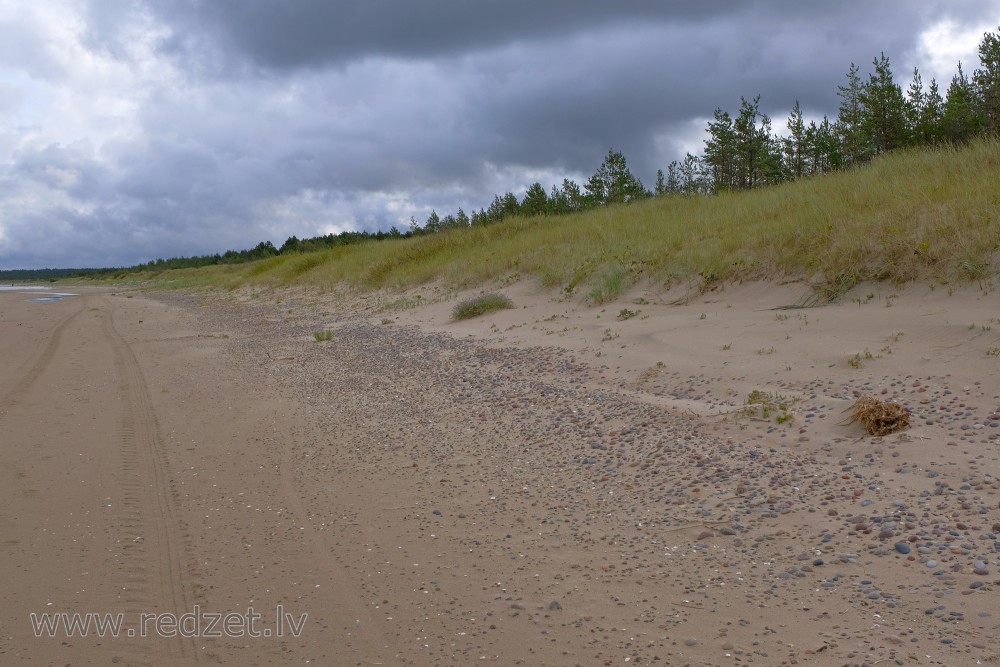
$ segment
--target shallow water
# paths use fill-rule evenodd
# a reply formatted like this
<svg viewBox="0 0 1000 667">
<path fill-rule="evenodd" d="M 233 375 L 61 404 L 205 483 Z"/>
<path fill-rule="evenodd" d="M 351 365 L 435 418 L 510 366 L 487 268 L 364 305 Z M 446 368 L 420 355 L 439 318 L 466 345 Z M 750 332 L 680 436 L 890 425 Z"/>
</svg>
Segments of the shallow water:
<svg viewBox="0 0 1000 667">
<path fill-rule="evenodd" d="M 45 295 L 36 297 L 25 300 L 35 302 L 51 302 L 60 300 L 65 297 L 78 296 L 78 294 L 72 293 L 68 293 L 52 292 L 50 287 L 40 286 L 34 286 L 0 285 L 0 292 L 8 292 L 37 295 L 40 292 Z"/>
</svg>

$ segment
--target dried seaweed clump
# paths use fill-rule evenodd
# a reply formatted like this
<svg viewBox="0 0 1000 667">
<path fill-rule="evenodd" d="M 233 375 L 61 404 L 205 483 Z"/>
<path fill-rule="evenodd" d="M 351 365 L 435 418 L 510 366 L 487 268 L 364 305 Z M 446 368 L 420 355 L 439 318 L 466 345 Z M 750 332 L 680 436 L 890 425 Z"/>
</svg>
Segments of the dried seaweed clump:
<svg viewBox="0 0 1000 667">
<path fill-rule="evenodd" d="M 876 436 L 882 436 L 900 431 L 909 426 L 909 410 L 897 403 L 885 402 L 871 395 L 863 395 L 854 403 L 853 410 L 848 421 L 852 423 L 859 422 L 869 434 Z"/>
</svg>

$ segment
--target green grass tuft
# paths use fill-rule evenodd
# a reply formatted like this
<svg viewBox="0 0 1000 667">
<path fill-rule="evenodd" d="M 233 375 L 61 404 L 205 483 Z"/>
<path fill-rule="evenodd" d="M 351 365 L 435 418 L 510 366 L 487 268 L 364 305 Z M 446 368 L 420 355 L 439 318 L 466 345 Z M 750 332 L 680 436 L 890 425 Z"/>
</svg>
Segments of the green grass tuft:
<svg viewBox="0 0 1000 667">
<path fill-rule="evenodd" d="M 332 341 L 333 337 L 333 331 L 329 329 L 324 330 L 318 330 L 313 332 L 314 339 L 318 342 L 327 342 Z"/>
<path fill-rule="evenodd" d="M 456 320 L 463 320 L 504 309 L 509 309 L 514 307 L 512 301 L 504 295 L 496 293 L 487 294 L 464 301 L 456 305 L 453 312 L 453 318 Z"/>
</svg>

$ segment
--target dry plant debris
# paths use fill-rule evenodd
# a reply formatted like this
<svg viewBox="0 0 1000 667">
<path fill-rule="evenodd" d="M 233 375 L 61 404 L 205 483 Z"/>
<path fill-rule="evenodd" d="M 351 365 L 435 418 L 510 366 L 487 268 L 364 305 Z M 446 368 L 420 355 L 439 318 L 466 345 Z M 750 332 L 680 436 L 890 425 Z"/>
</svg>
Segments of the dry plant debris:
<svg viewBox="0 0 1000 667">
<path fill-rule="evenodd" d="M 871 395 L 863 395 L 857 399 L 853 406 L 853 410 L 849 418 L 849 423 L 859 422 L 869 434 L 876 436 L 882 436 L 890 434 L 906 429 L 909 425 L 909 411 L 900 404 L 883 401 Z"/>
</svg>

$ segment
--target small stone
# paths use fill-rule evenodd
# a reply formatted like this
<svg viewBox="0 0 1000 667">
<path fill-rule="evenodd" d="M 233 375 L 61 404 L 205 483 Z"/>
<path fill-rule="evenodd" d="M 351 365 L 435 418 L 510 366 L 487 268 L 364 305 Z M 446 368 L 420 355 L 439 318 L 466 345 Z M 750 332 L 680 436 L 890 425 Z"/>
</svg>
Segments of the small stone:
<svg viewBox="0 0 1000 667">
<path fill-rule="evenodd" d="M 894 547 L 898 553 L 905 554 L 909 554 L 911 551 L 911 547 L 907 543 L 903 542 L 897 542 Z"/>
<path fill-rule="evenodd" d="M 562 606 L 558 600 L 552 600 L 549 604 L 549 610 L 555 611 L 556 610 L 562 610 Z"/>
<path fill-rule="evenodd" d="M 690 637 L 685 640 L 685 645 L 690 647 L 693 646 L 697 645 L 698 641 L 696 638 Z"/>
</svg>

